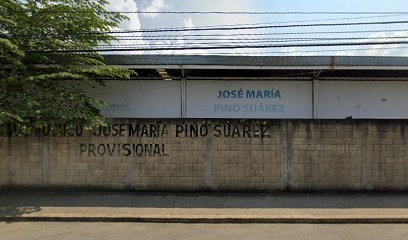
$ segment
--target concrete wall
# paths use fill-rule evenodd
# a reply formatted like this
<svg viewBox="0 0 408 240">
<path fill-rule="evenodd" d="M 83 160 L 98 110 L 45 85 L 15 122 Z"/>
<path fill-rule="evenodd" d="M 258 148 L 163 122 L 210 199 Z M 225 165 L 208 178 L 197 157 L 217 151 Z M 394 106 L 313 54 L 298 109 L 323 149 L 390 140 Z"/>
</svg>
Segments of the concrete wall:
<svg viewBox="0 0 408 240">
<path fill-rule="evenodd" d="M 101 137 L 98 129 L 94 133 L 81 131 L 45 136 L 47 132 L 28 137 L 0 137 L 0 187 L 5 188 L 10 187 L 104 189 L 156 190 L 177 191 L 181 190 L 248 191 L 283 190 L 408 190 L 407 120 L 236 120 L 151 120 L 117 119 L 112 121 L 112 128 L 104 128 Z M 232 130 L 225 135 L 224 127 Z"/>
</svg>

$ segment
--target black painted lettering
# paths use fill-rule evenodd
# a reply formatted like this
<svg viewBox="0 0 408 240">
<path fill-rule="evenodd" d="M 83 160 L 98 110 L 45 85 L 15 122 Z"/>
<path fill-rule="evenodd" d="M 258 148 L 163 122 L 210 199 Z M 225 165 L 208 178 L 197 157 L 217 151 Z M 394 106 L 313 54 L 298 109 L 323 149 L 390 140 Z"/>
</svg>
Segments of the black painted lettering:
<svg viewBox="0 0 408 240">
<path fill-rule="evenodd" d="M 56 136 L 64 136 L 64 131 L 65 133 L 64 125 L 66 124 L 57 124 L 53 127 L 55 128 L 51 131 L 51 135 L 55 137 Z"/>
<path fill-rule="evenodd" d="M 134 137 L 135 135 L 138 136 L 138 132 L 139 126 L 138 124 L 134 125 L 133 124 L 129 124 L 128 127 L 128 136 L 130 137 Z"/>
<path fill-rule="evenodd" d="M 206 137 L 208 134 L 208 129 L 207 125 L 203 124 L 205 125 L 201 125 L 200 130 L 200 136 L 202 137 Z"/>
<path fill-rule="evenodd" d="M 97 152 L 100 156 L 104 156 L 106 152 L 106 146 L 103 144 L 99 144 L 97 147 Z"/>
<path fill-rule="evenodd" d="M 101 136 L 102 132 L 102 127 L 99 127 L 93 131 L 93 136 L 97 137 Z"/>
<path fill-rule="evenodd" d="M 176 127 L 176 137 L 179 137 L 182 132 L 183 134 L 184 129 L 183 125 L 181 125 L 177 124 Z"/>
<path fill-rule="evenodd" d="M 165 151 L 165 144 L 162 144 L 162 149 L 161 147 L 162 152 L 162 156 L 168 156 L 168 155 Z"/>
<path fill-rule="evenodd" d="M 122 154 L 125 156 L 130 156 L 131 154 L 130 144 L 125 144 L 122 146 L 124 151 L 126 151 Z"/>
<path fill-rule="evenodd" d="M 260 137 L 260 129 L 256 127 L 254 127 L 253 133 L 253 137 L 257 138 Z"/>
<path fill-rule="evenodd" d="M 153 157 L 154 155 L 155 157 L 157 153 L 160 157 L 161 156 L 160 145 L 159 144 L 155 144 L 154 147 Z"/>
<path fill-rule="evenodd" d="M 236 137 L 240 137 L 240 133 L 238 125 L 233 125 L 233 129 L 231 137 L 233 138 Z"/>
<path fill-rule="evenodd" d="M 143 125 L 142 128 L 141 132 L 140 137 L 149 137 L 149 133 L 147 125 Z"/>
<path fill-rule="evenodd" d="M 268 133 L 269 127 L 270 126 L 267 126 L 261 125 L 261 137 L 269 137 L 269 131 Z"/>
<path fill-rule="evenodd" d="M 72 137 L 76 135 L 77 134 L 73 131 L 74 130 L 67 127 L 66 133 L 68 134 L 66 135 Z"/>
<path fill-rule="evenodd" d="M 150 137 L 156 137 L 159 135 L 157 134 L 156 133 L 156 132 L 158 129 L 159 128 L 154 125 L 150 125 Z"/>
<path fill-rule="evenodd" d="M 81 143 L 80 146 L 80 156 L 84 155 L 82 154 L 85 153 L 87 150 L 87 145 L 83 143 Z"/>
<path fill-rule="evenodd" d="M 125 124 L 120 124 L 119 129 L 119 134 L 120 136 L 124 136 L 125 128 Z"/>
<path fill-rule="evenodd" d="M 224 125 L 224 137 L 230 137 L 231 135 L 231 125 Z"/>
<path fill-rule="evenodd" d="M 190 136 L 188 137 L 198 137 L 198 125 L 190 125 Z"/>
<path fill-rule="evenodd" d="M 163 125 L 161 133 L 161 136 L 168 135 L 168 130 L 167 125 Z"/>
<path fill-rule="evenodd" d="M 95 152 L 95 148 L 96 148 L 94 144 L 89 144 L 88 149 L 88 156 L 92 155 L 91 154 L 91 152 L 93 156 L 96 156 Z"/>
<path fill-rule="evenodd" d="M 134 154 L 135 154 L 139 157 L 143 156 L 143 145 L 141 144 L 137 144 L 135 147 L 135 149 Z"/>
<path fill-rule="evenodd" d="M 153 156 L 152 152 L 153 154 L 153 148 L 152 144 L 145 144 L 144 146 L 145 150 L 144 148 L 145 156 L 153 157 L 151 156 Z"/>
<path fill-rule="evenodd" d="M 106 137 L 111 135 L 111 127 L 109 124 L 108 126 L 104 126 L 103 129 L 103 135 Z"/>
<path fill-rule="evenodd" d="M 76 128 L 76 136 L 82 136 L 83 132 L 83 128 L 82 125 L 77 125 Z"/>
<path fill-rule="evenodd" d="M 251 138 L 251 133 L 250 135 L 251 128 L 252 127 L 248 125 L 244 125 L 243 128 L 243 135 L 244 139 L 246 137 Z"/>
<path fill-rule="evenodd" d="M 111 144 L 107 144 L 107 149 L 110 156 L 113 156 L 116 146 L 116 144 L 112 144 L 111 146 Z"/>
<path fill-rule="evenodd" d="M 221 137 L 222 135 L 221 127 L 223 126 L 220 125 L 215 125 L 214 128 L 214 136 L 217 137 Z"/>
<path fill-rule="evenodd" d="M 119 134 L 119 125 L 117 124 L 113 124 L 112 127 L 112 136 L 118 136 Z"/>
</svg>

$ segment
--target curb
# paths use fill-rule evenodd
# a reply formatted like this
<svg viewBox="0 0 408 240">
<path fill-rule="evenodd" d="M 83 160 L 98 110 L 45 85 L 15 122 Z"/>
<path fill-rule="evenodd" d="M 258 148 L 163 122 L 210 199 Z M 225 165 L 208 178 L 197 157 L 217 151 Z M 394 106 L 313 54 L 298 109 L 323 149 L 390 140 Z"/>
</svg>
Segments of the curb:
<svg viewBox="0 0 408 240">
<path fill-rule="evenodd" d="M 241 224 L 261 223 L 282 224 L 399 224 L 408 223 L 408 218 L 402 217 L 376 218 L 370 217 L 348 218 L 338 218 L 334 217 L 320 218 L 300 218 L 296 217 L 292 218 L 262 218 L 222 217 L 213 218 L 203 217 L 126 217 L 73 217 L 55 216 L 49 217 L 45 216 L 31 217 L 0 217 L 0 221 L 5 222 L 118 222 L 151 223 L 191 223 L 220 224 L 225 223 L 234 224 L 232 223 Z"/>
</svg>

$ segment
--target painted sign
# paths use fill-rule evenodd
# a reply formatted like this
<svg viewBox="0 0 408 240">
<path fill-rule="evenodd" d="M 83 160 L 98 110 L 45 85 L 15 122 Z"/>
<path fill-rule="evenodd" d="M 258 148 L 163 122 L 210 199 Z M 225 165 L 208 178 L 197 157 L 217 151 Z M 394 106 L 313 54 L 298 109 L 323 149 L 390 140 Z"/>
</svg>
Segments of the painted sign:
<svg viewBox="0 0 408 240">
<path fill-rule="evenodd" d="M 276 137 L 270 124 L 264 122 L 260 123 L 249 122 L 231 123 L 230 122 L 213 124 L 203 123 L 176 123 L 173 128 L 170 124 L 159 122 L 153 123 L 144 123 L 134 122 L 128 123 L 118 122 L 101 126 L 90 131 L 86 131 L 83 126 L 77 125 L 75 129 L 70 129 L 64 124 L 57 125 L 52 127 L 48 126 L 38 130 L 35 134 L 42 136 L 59 137 L 72 137 L 93 136 L 92 140 L 102 137 L 108 140 L 101 142 L 88 141 L 90 138 L 80 138 L 82 139 L 78 146 L 80 156 L 90 157 L 103 156 L 144 157 L 160 157 L 169 156 L 170 152 L 167 143 L 156 143 L 152 140 L 159 138 L 204 138 L 208 136 L 216 138 L 244 138 L 248 139 L 261 138 L 263 139 Z M 126 141 L 114 141 L 112 137 L 126 138 Z"/>
<path fill-rule="evenodd" d="M 264 118 L 268 119 L 275 118 L 312 118 L 312 86 L 310 82 L 300 81 L 215 81 L 202 80 L 204 81 L 187 81 L 187 118 Z"/>
<path fill-rule="evenodd" d="M 256 81 L 222 80 L 217 81 L 203 80 L 186 80 L 186 118 L 220 118 L 273 119 L 283 118 L 302 119 L 309 119 L 313 117 L 313 98 L 311 81 L 272 81 L 268 80 Z M 315 116 L 320 119 L 368 118 L 379 119 L 408 119 L 408 82 L 400 81 L 318 81 L 317 86 L 315 108 Z M 106 107 L 101 111 L 105 116 L 111 118 L 181 118 L 182 100 L 182 87 L 180 81 L 169 81 L 157 80 L 141 81 L 106 81 L 106 86 L 87 90 L 90 94 L 107 102 Z"/>
</svg>

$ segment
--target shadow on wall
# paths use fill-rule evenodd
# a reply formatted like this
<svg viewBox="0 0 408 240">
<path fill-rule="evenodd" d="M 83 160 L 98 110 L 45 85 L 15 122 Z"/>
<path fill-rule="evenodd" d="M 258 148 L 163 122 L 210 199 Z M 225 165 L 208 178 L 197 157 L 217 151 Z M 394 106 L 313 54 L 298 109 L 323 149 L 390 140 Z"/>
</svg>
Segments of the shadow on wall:
<svg viewBox="0 0 408 240">
<path fill-rule="evenodd" d="M 130 208 L 244 208 L 340 208 L 344 209 L 355 208 L 408 208 L 408 193 L 404 192 L 372 193 L 368 192 L 364 193 L 342 192 L 324 193 L 281 193 L 267 194 L 245 193 L 136 193 L 128 193 L 124 192 L 118 193 L 84 192 L 46 192 L 41 193 L 37 192 L 9 193 L 3 192 L 0 201 L 0 216 L 4 216 L 17 217 L 22 215 L 41 211 L 41 208 L 52 207 L 91 207 Z"/>
</svg>

